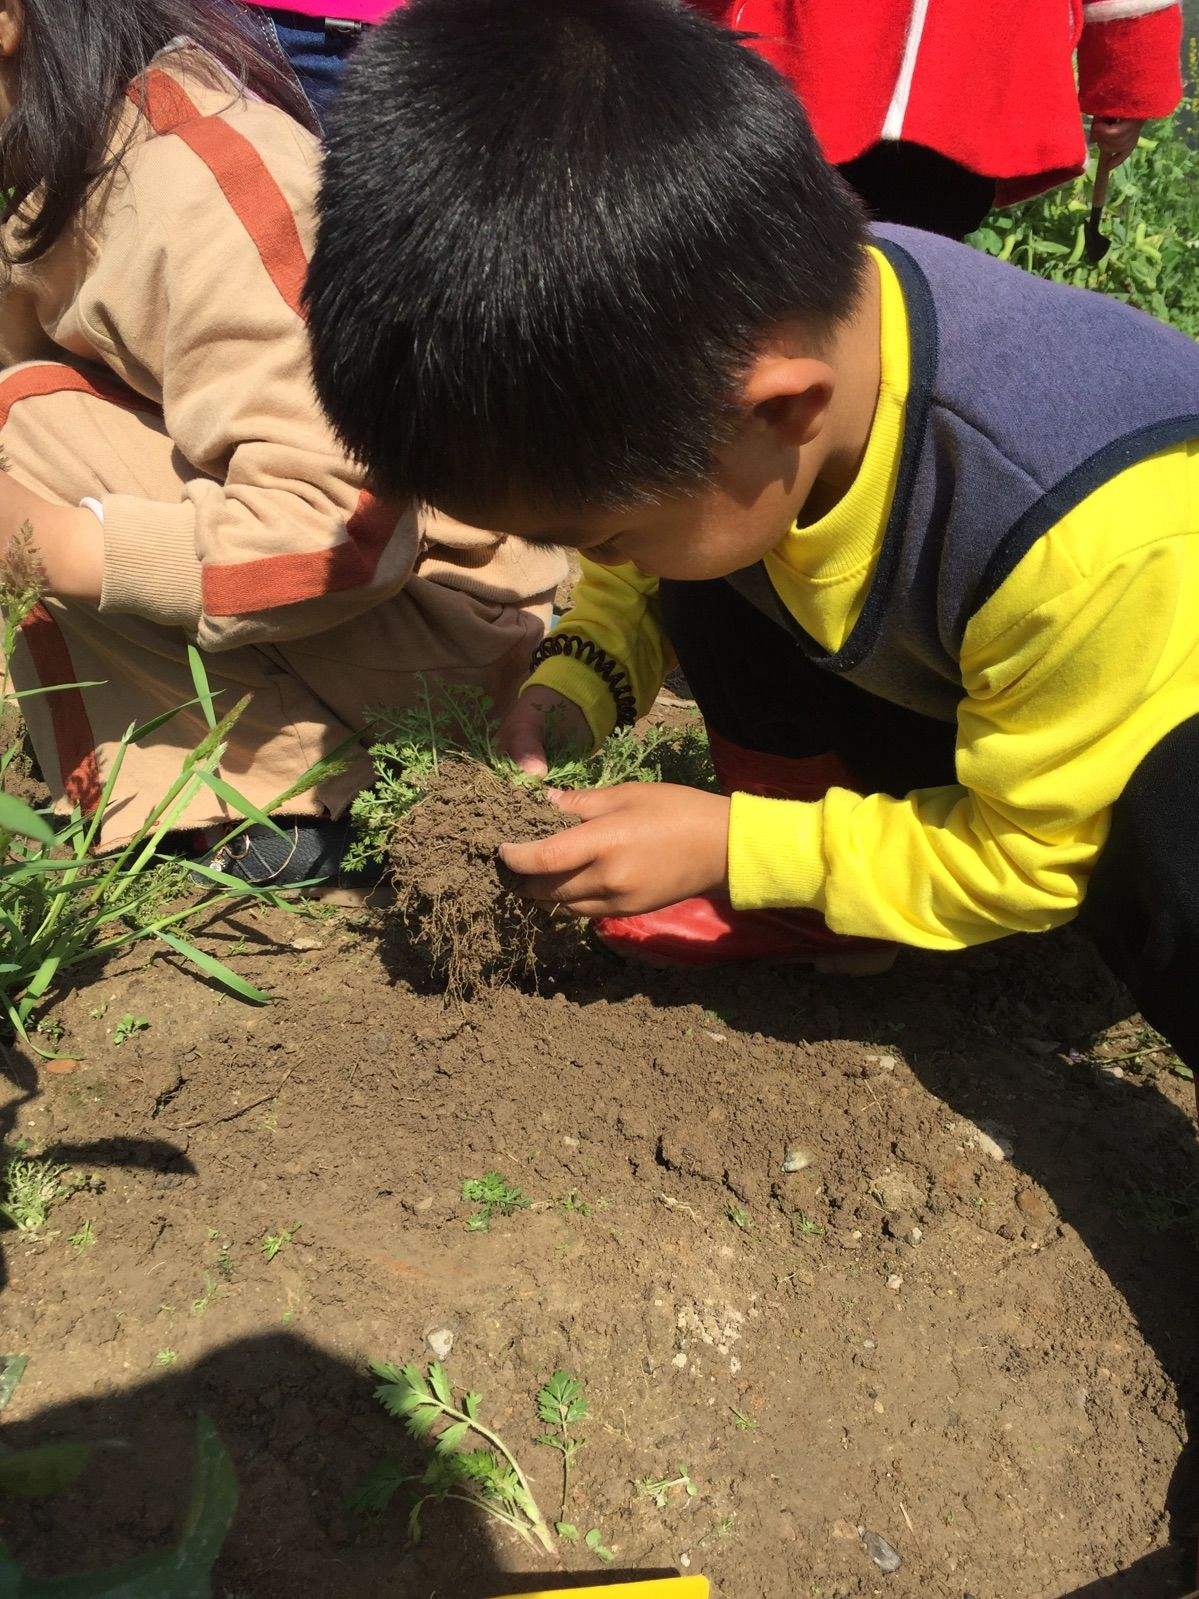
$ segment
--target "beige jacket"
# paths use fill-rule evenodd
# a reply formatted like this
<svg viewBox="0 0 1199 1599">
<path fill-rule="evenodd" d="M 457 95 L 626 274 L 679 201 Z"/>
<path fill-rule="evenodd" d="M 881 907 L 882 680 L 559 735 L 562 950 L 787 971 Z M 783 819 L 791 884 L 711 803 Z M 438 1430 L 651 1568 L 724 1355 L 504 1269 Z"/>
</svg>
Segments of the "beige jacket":
<svg viewBox="0 0 1199 1599">
<path fill-rule="evenodd" d="M 70 357 L 110 388 L 167 434 L 192 470 L 177 504 L 120 493 L 103 498 L 105 561 L 101 612 L 123 612 L 182 629 L 208 651 L 303 637 L 341 624 L 395 594 L 415 571 L 488 600 L 519 603 L 553 589 L 564 574 L 561 554 L 382 505 L 365 492 L 361 474 L 340 449 L 314 399 L 301 297 L 314 231 L 318 141 L 280 110 L 245 95 L 197 48 L 182 44 L 164 53 L 132 89 L 115 138 L 130 141 L 120 168 L 91 197 L 79 217 L 40 261 L 16 268 L 0 303 L 0 363 Z"/>
</svg>

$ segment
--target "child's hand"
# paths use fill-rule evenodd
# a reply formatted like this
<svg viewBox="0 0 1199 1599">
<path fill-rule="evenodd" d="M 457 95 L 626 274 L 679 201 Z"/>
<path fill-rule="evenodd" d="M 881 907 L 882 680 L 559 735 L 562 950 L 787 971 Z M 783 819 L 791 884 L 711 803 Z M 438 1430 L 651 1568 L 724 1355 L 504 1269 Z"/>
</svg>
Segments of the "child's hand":
<svg viewBox="0 0 1199 1599">
<path fill-rule="evenodd" d="M 548 770 L 545 749 L 547 723 L 555 738 L 568 750 L 583 753 L 590 749 L 592 741 L 591 730 L 581 710 L 563 695 L 552 689 L 536 686 L 521 693 L 499 729 L 499 747 L 523 772 L 542 777 Z"/>
<path fill-rule="evenodd" d="M 578 915 L 592 917 L 641 913 L 723 887 L 727 877 L 728 797 L 674 785 L 630 783 L 607 789 L 549 793 L 557 807 L 583 821 L 541 841 L 503 845 L 500 857 L 521 879 L 519 891 L 542 904 L 561 905 Z"/>
<path fill-rule="evenodd" d="M 0 472 L 0 561 L 5 556 L 11 538 L 27 523 L 32 531 L 32 543 L 45 574 L 48 591 L 57 597 L 99 604 L 103 579 L 104 544 L 101 525 L 89 509 L 61 505 L 47 500 L 21 484 L 8 473 Z"/>
<path fill-rule="evenodd" d="M 1091 137 L 1103 154 L 1107 156 L 1112 169 L 1122 164 L 1137 146 L 1144 124 L 1142 119 L 1117 119 L 1094 117 L 1091 124 Z"/>
</svg>

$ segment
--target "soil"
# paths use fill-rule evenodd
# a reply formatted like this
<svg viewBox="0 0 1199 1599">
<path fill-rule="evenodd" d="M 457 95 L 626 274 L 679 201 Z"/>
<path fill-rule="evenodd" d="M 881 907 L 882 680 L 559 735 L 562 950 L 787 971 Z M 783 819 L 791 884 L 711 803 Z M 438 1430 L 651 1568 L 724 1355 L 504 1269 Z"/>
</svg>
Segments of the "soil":
<svg viewBox="0 0 1199 1599">
<path fill-rule="evenodd" d="M 517 788 L 477 761 L 459 759 L 444 762 L 419 802 L 403 818 L 391 845 L 392 873 L 398 896 L 395 912 L 414 948 L 426 959 L 451 1000 L 460 1000 L 519 977 L 535 978 L 540 965 L 548 962 L 560 968 L 580 942 L 577 922 L 546 914 L 514 892 L 513 878 L 499 859 L 498 849 L 506 840 L 535 840 L 553 835 L 566 821 L 537 790 Z"/>
<path fill-rule="evenodd" d="M 704 1572 L 719 1599 L 1165 1599 L 1187 1588 L 1174 1534 L 1195 1530 L 1186 1430 L 1197 1397 L 1195 1223 L 1199 1186 L 1191 1085 L 1166 1073 L 1089 947 L 1070 935 L 1018 940 L 956 958 L 904 955 L 889 976 L 854 982 L 788 972 L 664 973 L 624 965 L 602 950 L 527 987 L 486 988 L 451 1006 L 384 917 L 313 908 L 298 914 L 243 910 L 211 924 L 201 941 L 275 998 L 259 1010 L 222 995 L 182 969 L 171 952 L 133 951 L 82 977 L 45 1012 L 75 1070 L 53 1072 L 14 1052 L 2 1131 L 87 1176 L 37 1236 L 1 1235 L 9 1282 L 0 1303 L 0 1350 L 28 1352 L 28 1372 L 2 1419 L 10 1447 L 62 1437 L 112 1441 L 69 1494 L 0 1511 L 0 1533 L 27 1567 L 44 1575 L 117 1561 L 170 1539 L 187 1498 L 195 1414 L 208 1413 L 235 1459 L 241 1502 L 213 1587 L 218 1599 L 477 1599 L 604 1578 L 583 1543 L 561 1545 L 561 1567 L 462 1506 L 430 1507 L 423 1544 L 408 1548 L 404 1500 L 374 1523 L 346 1511 L 345 1495 L 388 1453 L 419 1467 L 418 1450 L 374 1401 L 367 1359 L 426 1360 L 429 1334 L 451 1331 L 450 1379 L 484 1394 L 483 1411 L 520 1456 L 548 1520 L 560 1516 L 560 1456 L 536 1445 L 535 1390 L 559 1366 L 582 1378 L 592 1405 L 566 1518 L 612 1547 L 617 1573 Z M 495 1169 L 533 1205 L 471 1233 L 462 1182 Z M 664 1509 L 634 1486 L 687 1469 L 697 1492 L 670 1489 Z M 886 1540 L 903 1563 L 885 1575 L 858 1529 Z M 117 1045 L 116 1025 L 128 1012 L 150 1023 Z M 269 1261 L 264 1236 L 300 1226 Z"/>
</svg>

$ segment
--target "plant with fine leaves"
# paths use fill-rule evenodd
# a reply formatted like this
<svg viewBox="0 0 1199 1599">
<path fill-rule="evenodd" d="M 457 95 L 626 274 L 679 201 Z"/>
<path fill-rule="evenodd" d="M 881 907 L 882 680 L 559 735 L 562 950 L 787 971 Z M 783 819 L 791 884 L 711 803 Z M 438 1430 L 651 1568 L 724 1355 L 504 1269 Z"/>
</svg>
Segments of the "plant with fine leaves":
<svg viewBox="0 0 1199 1599">
<path fill-rule="evenodd" d="M 457 1400 L 443 1366 L 433 1361 L 425 1374 L 414 1363 L 402 1367 L 372 1362 L 371 1369 L 380 1380 L 375 1396 L 388 1413 L 403 1421 L 410 1434 L 421 1443 L 432 1445 L 433 1454 L 423 1474 L 412 1474 L 398 1460 L 388 1459 L 376 1466 L 350 1498 L 351 1507 L 380 1514 L 402 1486 L 417 1484 L 418 1497 L 408 1515 L 411 1541 L 420 1541 L 422 1511 L 428 1502 L 456 1501 L 477 1507 L 515 1531 L 521 1538 L 549 1552 L 553 1549 L 552 1537 L 525 1476 L 509 1447 L 480 1418 L 482 1396 L 472 1390 Z"/>
</svg>

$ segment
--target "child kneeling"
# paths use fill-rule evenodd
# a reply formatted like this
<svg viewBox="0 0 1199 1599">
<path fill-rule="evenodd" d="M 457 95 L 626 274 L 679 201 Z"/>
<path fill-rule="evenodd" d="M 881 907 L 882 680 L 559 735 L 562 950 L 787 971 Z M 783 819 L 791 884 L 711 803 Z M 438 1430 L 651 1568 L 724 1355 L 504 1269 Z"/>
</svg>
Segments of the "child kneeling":
<svg viewBox="0 0 1199 1599">
<path fill-rule="evenodd" d="M 0 550 L 28 522 L 48 592 L 23 622 L 10 670 L 18 690 L 85 684 L 21 701 L 39 762 L 60 809 L 95 807 L 125 729 L 195 699 L 187 643 L 204 650 L 219 715 L 249 694 L 222 763 L 222 775 L 253 804 L 263 808 L 364 725 L 368 706 L 410 704 L 428 677 L 482 686 L 503 708 L 525 675 L 563 565 L 560 555 L 373 498 L 313 398 L 302 296 L 313 227 L 319 153 L 304 103 L 223 5 L 201 0 L 113 8 L 107 0 L 4 0 L 0 5 L 0 176 L 14 198 L 0 241 L 9 280 L 0 308 L 0 432 Z M 339 821 L 365 775 L 362 758 L 288 803 L 288 843 L 259 828 L 233 872 L 281 884 L 336 872 L 346 828 Z M 118 846 L 134 833 L 207 729 L 200 708 L 189 708 L 128 749 L 102 825 L 102 846 Z M 179 820 L 188 830 L 222 826 L 223 804 L 211 794 Z"/>
<path fill-rule="evenodd" d="M 957 244 L 899 227 L 867 231 L 857 202 L 820 156 L 800 106 L 781 78 L 733 35 L 664 0 L 413 0 L 366 43 L 349 70 L 336 120 L 311 287 L 317 385 L 341 432 L 381 484 L 463 518 L 583 552 L 585 577 L 505 728 L 510 753 L 537 769 L 547 715 L 570 716 L 590 742 L 649 708 L 674 652 L 707 718 L 724 795 L 639 784 L 561 799 L 583 824 L 505 853 L 532 896 L 599 919 L 602 936 L 628 953 L 684 964 L 757 957 L 877 968 L 898 943 L 945 951 L 1082 918 L 1114 971 L 1191 1067 L 1199 1067 L 1199 827 L 1199 352 L 1191 341 L 1120 303 L 1051 285 Z"/>
</svg>

